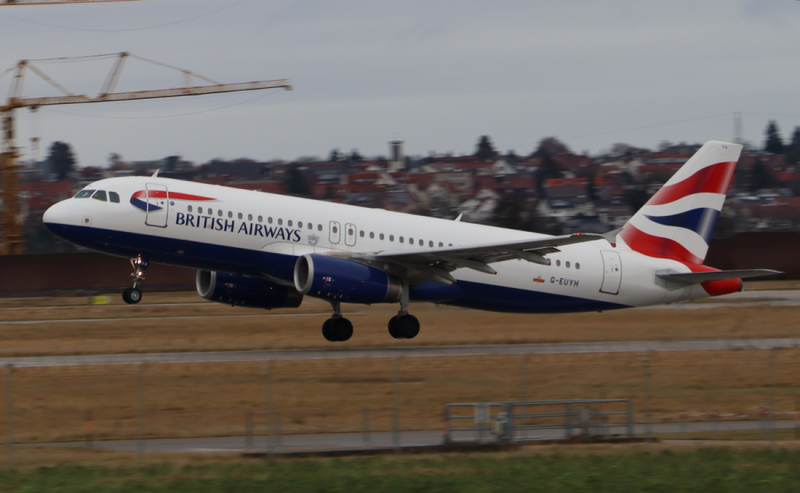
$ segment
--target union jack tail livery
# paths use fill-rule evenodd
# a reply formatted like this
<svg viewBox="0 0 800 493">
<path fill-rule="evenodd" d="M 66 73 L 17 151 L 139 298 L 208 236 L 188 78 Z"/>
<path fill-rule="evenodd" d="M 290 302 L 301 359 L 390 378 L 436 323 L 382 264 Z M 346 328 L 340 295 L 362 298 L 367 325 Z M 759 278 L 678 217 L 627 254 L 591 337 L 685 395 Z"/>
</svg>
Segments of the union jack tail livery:
<svg viewBox="0 0 800 493">
<path fill-rule="evenodd" d="M 742 149 L 741 145 L 716 141 L 710 141 L 682 166 L 674 176 L 625 224 L 619 237 L 630 249 L 651 257 L 671 259 L 699 265 L 703 263 L 738 160 Z"/>
</svg>

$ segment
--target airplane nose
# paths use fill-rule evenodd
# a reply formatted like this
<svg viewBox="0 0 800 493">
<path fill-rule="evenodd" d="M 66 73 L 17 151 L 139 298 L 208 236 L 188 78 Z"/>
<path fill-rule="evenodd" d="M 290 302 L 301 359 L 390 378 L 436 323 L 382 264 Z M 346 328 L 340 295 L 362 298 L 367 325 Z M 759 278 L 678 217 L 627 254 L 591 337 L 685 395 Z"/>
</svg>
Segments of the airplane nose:
<svg viewBox="0 0 800 493">
<path fill-rule="evenodd" d="M 46 226 L 58 224 L 70 224 L 70 205 L 67 200 L 56 203 L 48 208 L 43 215 L 43 222 Z"/>
</svg>

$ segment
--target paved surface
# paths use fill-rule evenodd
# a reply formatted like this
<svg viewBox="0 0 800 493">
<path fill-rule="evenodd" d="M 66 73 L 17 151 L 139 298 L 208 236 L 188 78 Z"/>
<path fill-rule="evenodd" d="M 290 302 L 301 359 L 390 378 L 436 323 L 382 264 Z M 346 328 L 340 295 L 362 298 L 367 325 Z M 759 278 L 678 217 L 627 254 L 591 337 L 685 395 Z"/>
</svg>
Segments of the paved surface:
<svg viewBox="0 0 800 493">
<path fill-rule="evenodd" d="M 99 449 L 132 452 L 139 451 L 140 445 L 145 452 L 225 452 L 270 451 L 289 452 L 376 448 L 393 448 L 395 444 L 391 433 L 345 433 L 339 434 L 293 435 L 279 437 L 271 436 L 254 436 L 249 444 L 246 437 L 214 437 L 210 438 L 146 440 L 141 443 L 135 440 L 94 442 L 93 447 Z M 664 433 L 703 432 L 709 433 L 706 438 L 713 438 L 714 431 L 758 430 L 764 425 L 757 421 L 714 422 L 688 423 L 686 430 L 679 424 L 658 424 L 652 426 L 652 433 L 660 434 Z M 397 445 L 404 447 L 441 445 L 443 440 L 440 432 L 400 432 Z M 531 440 L 551 440 L 565 438 L 564 430 L 531 430 L 518 432 L 520 437 Z M 459 442 L 477 442 L 477 432 L 458 432 L 453 434 L 452 440 Z M 37 447 L 86 447 L 84 442 L 29 445 Z M 775 428 L 790 429 L 795 425 L 791 420 L 774 421 Z M 625 429 L 622 425 L 609 430 L 609 434 L 625 434 Z M 634 431 L 638 437 L 647 432 L 644 425 L 636 425 Z M 496 439 L 487 432 L 483 432 L 483 442 L 490 442 Z M 766 422 L 765 426 L 770 426 L 774 423 Z"/>
<path fill-rule="evenodd" d="M 678 351 L 762 349 L 777 348 L 783 349 L 800 347 L 800 337 L 779 339 L 736 339 L 722 340 L 577 343 L 451 346 L 325 349 L 301 350 L 276 350 L 209 352 L 128 354 L 1 358 L 0 365 L 13 365 L 19 367 L 42 367 L 88 365 L 103 365 L 143 363 L 191 363 L 240 362 L 274 360 L 316 360 L 368 358 L 465 356 L 532 354 L 607 353 Z"/>
</svg>

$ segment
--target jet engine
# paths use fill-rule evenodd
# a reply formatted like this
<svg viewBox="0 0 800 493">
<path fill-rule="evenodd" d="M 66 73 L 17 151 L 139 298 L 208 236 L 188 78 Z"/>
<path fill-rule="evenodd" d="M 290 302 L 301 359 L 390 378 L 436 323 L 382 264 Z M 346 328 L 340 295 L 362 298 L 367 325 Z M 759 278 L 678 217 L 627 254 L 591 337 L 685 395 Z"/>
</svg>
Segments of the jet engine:
<svg viewBox="0 0 800 493">
<path fill-rule="evenodd" d="M 300 293 L 327 300 L 366 304 L 377 303 L 394 303 L 400 301 L 403 290 L 403 284 L 401 280 L 374 267 L 346 259 L 318 254 L 307 254 L 298 258 L 294 270 L 294 286 Z"/>
<path fill-rule="evenodd" d="M 267 309 L 280 308 L 296 308 L 302 303 L 303 295 L 293 288 L 276 284 L 260 278 L 240 276 L 224 273 L 202 270 L 198 270 L 196 280 L 197 293 L 205 299 L 225 304 Z"/>
</svg>

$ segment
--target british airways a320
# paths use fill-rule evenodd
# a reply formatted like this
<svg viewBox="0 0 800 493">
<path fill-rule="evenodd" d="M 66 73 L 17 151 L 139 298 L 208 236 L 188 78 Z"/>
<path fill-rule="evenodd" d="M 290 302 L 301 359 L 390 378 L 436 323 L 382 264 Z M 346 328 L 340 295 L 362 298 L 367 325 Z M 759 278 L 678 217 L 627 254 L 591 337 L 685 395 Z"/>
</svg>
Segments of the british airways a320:
<svg viewBox="0 0 800 493">
<path fill-rule="evenodd" d="M 232 305 L 270 309 L 298 307 L 305 296 L 329 301 L 334 314 L 322 324 L 322 335 L 329 341 L 347 341 L 353 334 L 353 324 L 341 315 L 341 304 L 399 303 L 399 313 L 388 321 L 389 335 L 400 340 L 418 335 L 421 323 L 409 311 L 410 302 L 430 302 L 497 312 L 546 313 L 600 311 L 679 302 L 741 291 L 742 279 L 777 273 L 769 270 L 719 271 L 703 263 L 741 151 L 741 145 L 712 141 L 705 144 L 621 229 L 605 235 L 581 234 L 553 236 L 386 211 L 157 177 L 110 178 L 94 182 L 71 198 L 55 204 L 44 213 L 44 224 L 55 234 L 75 244 L 104 253 L 131 258 L 134 285 L 123 292 L 126 303 L 139 303 L 144 270 L 153 262 L 197 269 L 196 284 L 199 295 L 208 300 Z"/>
</svg>

